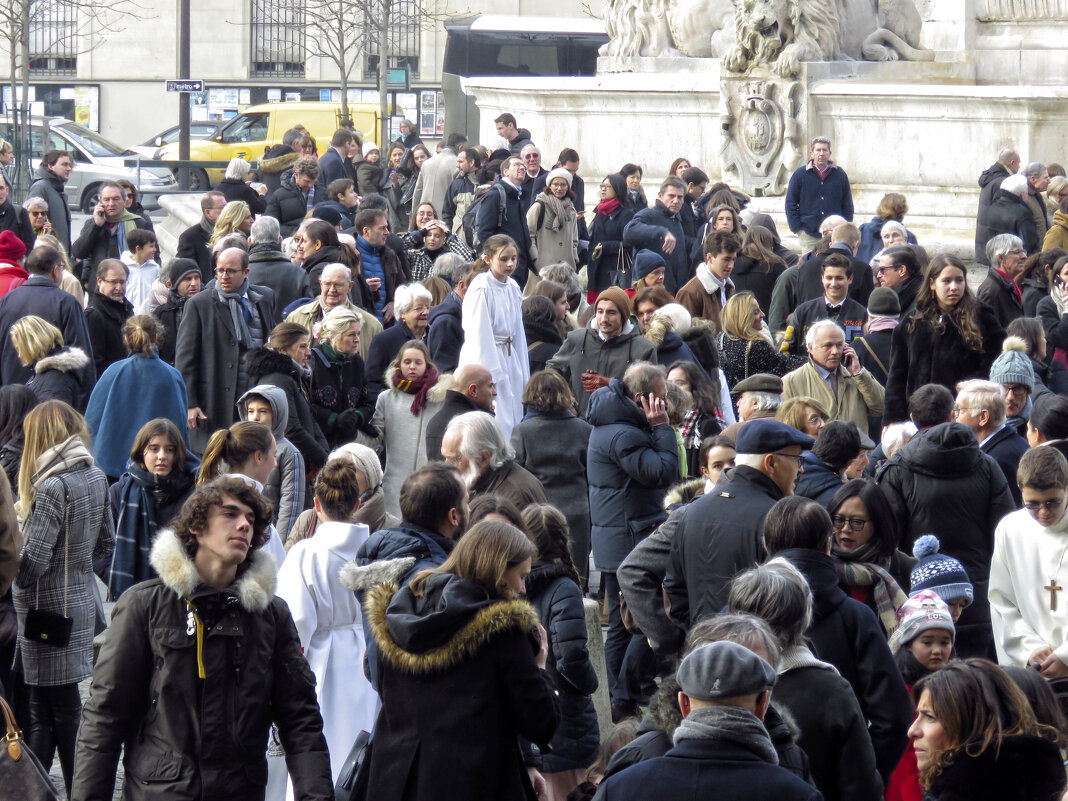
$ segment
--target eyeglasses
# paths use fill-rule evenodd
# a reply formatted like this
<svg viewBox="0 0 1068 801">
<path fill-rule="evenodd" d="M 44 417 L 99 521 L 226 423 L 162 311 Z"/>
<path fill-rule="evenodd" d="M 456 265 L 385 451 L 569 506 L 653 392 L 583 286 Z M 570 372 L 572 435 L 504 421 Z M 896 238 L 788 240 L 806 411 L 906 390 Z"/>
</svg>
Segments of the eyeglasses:
<svg viewBox="0 0 1068 801">
<path fill-rule="evenodd" d="M 32 211 L 28 212 L 30 216 L 39 216 L 46 217 L 48 213 L 47 211 L 43 211 L 37 210 L 39 211 Z"/>
<path fill-rule="evenodd" d="M 968 407 L 964 407 L 954 406 L 952 411 L 954 416 L 958 416 L 963 413 L 973 411 Z"/>
<path fill-rule="evenodd" d="M 1004 255 L 1010 255 L 1017 256 L 1026 255 L 1026 250 L 1021 248 L 1017 248 L 1009 251 Z"/>
<path fill-rule="evenodd" d="M 1010 394 L 1017 398 L 1025 397 L 1029 391 L 1026 386 L 1018 385 L 1010 385 L 1004 387 L 1006 394 Z"/>
<path fill-rule="evenodd" d="M 121 279 L 100 279 L 101 283 L 114 286 L 124 286 L 127 282 L 126 277 Z"/>
<path fill-rule="evenodd" d="M 1042 509 L 1049 512 L 1056 511 L 1065 501 L 1064 497 L 1059 499 L 1051 499 L 1040 502 L 1030 502 L 1024 503 L 1024 508 L 1030 512 L 1035 513 Z"/>
<path fill-rule="evenodd" d="M 839 530 L 847 526 L 852 531 L 856 533 L 863 531 L 864 527 L 871 520 L 864 518 L 846 518 L 840 515 L 835 515 L 831 517 L 834 530 Z"/>
<path fill-rule="evenodd" d="M 223 276 L 230 277 L 241 275 L 245 271 L 240 269 L 236 270 L 220 269 L 216 269 L 216 275 L 223 277 Z"/>
<path fill-rule="evenodd" d="M 803 455 L 785 453 L 783 452 L 771 452 L 775 455 L 796 460 L 797 466 L 800 468 L 803 464 Z"/>
<path fill-rule="evenodd" d="M 891 270 L 897 270 L 904 269 L 900 266 L 881 266 L 877 268 L 876 272 L 881 274 L 882 273 Z"/>
</svg>

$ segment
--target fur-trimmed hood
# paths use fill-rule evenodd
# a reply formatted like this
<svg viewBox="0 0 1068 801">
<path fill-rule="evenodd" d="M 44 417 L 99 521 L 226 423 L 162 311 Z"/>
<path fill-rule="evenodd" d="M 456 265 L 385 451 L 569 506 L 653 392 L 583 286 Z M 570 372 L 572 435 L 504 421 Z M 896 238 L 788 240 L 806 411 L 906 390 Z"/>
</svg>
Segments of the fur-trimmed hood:
<svg viewBox="0 0 1068 801">
<path fill-rule="evenodd" d="M 65 373 L 71 373 L 84 369 L 89 363 L 89 357 L 82 349 L 75 346 L 67 346 L 56 350 L 36 362 L 34 366 L 34 372 L 38 375 L 50 370 L 54 370 Z"/>
<path fill-rule="evenodd" d="M 664 498 L 664 508 L 669 511 L 678 506 L 685 505 L 704 494 L 706 479 L 702 478 L 696 478 L 678 483 L 669 488 Z"/>
<path fill-rule="evenodd" d="M 263 346 L 248 353 L 246 357 L 246 367 L 250 380 L 259 383 L 264 376 L 276 373 L 291 377 L 299 382 L 303 379 L 299 366 L 288 354 Z"/>
<path fill-rule="evenodd" d="M 265 157 L 260 159 L 258 163 L 258 168 L 262 173 L 273 174 L 278 174 L 291 167 L 300 158 L 301 154 L 293 151 L 276 157 L 270 158 Z"/>
<path fill-rule="evenodd" d="M 171 528 L 161 530 L 153 543 L 149 561 L 164 585 L 173 591 L 182 599 L 191 599 L 203 582 L 191 558 Z M 275 594 L 277 567 L 273 557 L 261 548 L 251 552 L 239 570 L 238 577 L 231 589 L 242 607 L 250 613 L 259 613 L 267 609 Z"/>
<path fill-rule="evenodd" d="M 377 561 L 361 566 L 356 560 L 352 560 L 345 564 L 339 572 L 339 579 L 343 586 L 357 593 L 362 593 L 382 584 L 388 584 L 396 587 L 404 576 L 416 563 L 415 557 L 400 557 L 396 558 Z"/>
<path fill-rule="evenodd" d="M 407 586 L 400 590 L 392 583 L 381 584 L 368 591 L 364 604 L 369 626 L 383 659 L 398 669 L 411 674 L 426 674 L 447 670 L 472 657 L 497 635 L 516 628 L 530 634 L 539 624 L 538 613 L 528 602 L 520 600 L 496 601 L 488 599 L 479 587 L 454 575 L 437 573 L 427 583 L 424 597 L 416 597 Z"/>
<path fill-rule="evenodd" d="M 654 315 L 647 326 L 643 336 L 659 349 L 664 342 L 666 337 L 673 332 L 673 328 L 671 320 L 665 316 L 661 315 Z"/>
</svg>

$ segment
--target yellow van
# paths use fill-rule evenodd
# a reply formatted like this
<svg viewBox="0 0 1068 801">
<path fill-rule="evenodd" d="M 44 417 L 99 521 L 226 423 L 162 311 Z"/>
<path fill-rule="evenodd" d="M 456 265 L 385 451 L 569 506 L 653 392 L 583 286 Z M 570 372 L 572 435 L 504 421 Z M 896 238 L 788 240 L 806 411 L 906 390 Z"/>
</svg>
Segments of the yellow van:
<svg viewBox="0 0 1068 801">
<path fill-rule="evenodd" d="M 258 161 L 269 147 L 281 143 L 284 133 L 298 124 L 303 125 L 316 140 L 320 156 L 324 153 L 334 132 L 338 129 L 342 114 L 342 103 L 320 102 L 268 103 L 249 107 L 229 121 L 212 139 L 190 140 L 190 160 L 227 161 L 237 156 L 252 162 Z M 349 103 L 348 108 L 355 129 L 363 134 L 363 138 L 377 141 L 379 105 L 365 103 L 359 104 Z M 191 170 L 190 188 L 205 190 L 213 186 L 224 177 L 225 170 L 220 168 Z M 165 160 L 178 160 L 178 144 L 174 143 L 161 149 L 156 157 Z"/>
</svg>

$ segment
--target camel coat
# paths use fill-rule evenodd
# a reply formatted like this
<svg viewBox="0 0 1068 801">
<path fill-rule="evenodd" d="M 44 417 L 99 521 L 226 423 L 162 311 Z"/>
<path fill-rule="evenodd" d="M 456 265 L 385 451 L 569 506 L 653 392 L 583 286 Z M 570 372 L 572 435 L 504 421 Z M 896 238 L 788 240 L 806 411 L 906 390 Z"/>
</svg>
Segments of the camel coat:
<svg viewBox="0 0 1068 801">
<path fill-rule="evenodd" d="M 866 368 L 854 378 L 844 366 L 838 367 L 838 390 L 836 398 L 813 364 L 810 360 L 803 366 L 787 374 L 783 379 L 783 398 L 807 396 L 819 401 L 828 412 L 831 420 L 853 421 L 861 432 L 868 431 L 868 418 L 881 416 L 884 408 L 884 389 Z"/>
</svg>

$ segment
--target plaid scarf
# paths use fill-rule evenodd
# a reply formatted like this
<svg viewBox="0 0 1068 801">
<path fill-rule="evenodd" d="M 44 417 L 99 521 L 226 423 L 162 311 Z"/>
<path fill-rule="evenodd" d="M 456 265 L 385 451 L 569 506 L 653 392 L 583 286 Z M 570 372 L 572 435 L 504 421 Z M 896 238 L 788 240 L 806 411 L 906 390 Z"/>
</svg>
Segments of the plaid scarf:
<svg viewBox="0 0 1068 801">
<path fill-rule="evenodd" d="M 427 394 L 430 388 L 434 386 L 438 378 L 438 371 L 432 366 L 428 366 L 425 373 L 420 378 L 412 380 L 404 379 L 399 368 L 395 370 L 392 379 L 392 386 L 400 391 L 414 396 L 410 409 L 413 416 L 417 416 L 428 406 Z"/>
<path fill-rule="evenodd" d="M 31 492 L 29 498 L 20 498 L 17 507 L 18 518 L 21 525 L 29 516 L 36 491 L 43 481 L 50 477 L 77 469 L 91 467 L 94 463 L 93 457 L 77 434 L 72 436 L 41 453 L 35 463 L 35 470 L 31 478 Z"/>
<path fill-rule="evenodd" d="M 841 582 L 848 586 L 871 586 L 878 616 L 889 638 L 898 625 L 897 610 L 907 601 L 907 597 L 885 567 L 867 559 L 874 557 L 874 550 L 866 545 L 852 552 L 845 552 L 835 549 L 833 553 L 836 571 Z"/>
</svg>

